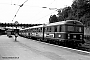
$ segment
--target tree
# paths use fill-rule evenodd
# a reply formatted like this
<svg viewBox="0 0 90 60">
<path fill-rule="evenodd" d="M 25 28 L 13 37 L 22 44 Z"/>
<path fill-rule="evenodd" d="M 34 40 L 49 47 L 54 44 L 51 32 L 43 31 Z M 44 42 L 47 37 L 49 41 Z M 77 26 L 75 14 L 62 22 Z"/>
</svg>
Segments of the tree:
<svg viewBox="0 0 90 60">
<path fill-rule="evenodd" d="M 90 23 L 87 22 L 90 22 L 90 0 L 74 0 L 71 6 L 70 8 L 70 6 L 66 7 L 61 10 L 58 10 L 58 15 L 57 13 L 58 17 L 55 16 L 57 15 L 51 15 L 49 20 L 51 23 L 54 22 L 66 20 L 72 20 L 70 19 L 75 20 L 79 20 L 80 21 L 86 26 L 90 25 Z"/>
<path fill-rule="evenodd" d="M 49 23 L 59 22 L 58 21 L 58 20 L 56 16 L 57 15 L 51 15 L 49 19 Z"/>
<path fill-rule="evenodd" d="M 90 22 L 89 24 L 90 20 L 90 13 L 84 15 L 82 15 L 84 16 L 80 18 L 80 20 L 84 25 L 85 23 L 86 28 L 88 26 L 90 26 Z"/>
<path fill-rule="evenodd" d="M 66 20 L 67 18 L 70 19 L 68 18 L 72 19 L 71 18 L 73 14 L 72 15 L 72 10 L 70 6 L 63 8 L 62 11 L 60 11 L 62 10 L 58 11 L 59 18 L 62 22 L 62 20 Z M 61 20 L 61 18 L 62 18 L 62 19 Z"/>
<path fill-rule="evenodd" d="M 88 13 L 89 11 L 90 13 L 90 0 L 75 0 L 72 5 L 73 12 L 74 12 L 76 17 L 79 18 L 81 18 L 83 15 Z"/>
</svg>

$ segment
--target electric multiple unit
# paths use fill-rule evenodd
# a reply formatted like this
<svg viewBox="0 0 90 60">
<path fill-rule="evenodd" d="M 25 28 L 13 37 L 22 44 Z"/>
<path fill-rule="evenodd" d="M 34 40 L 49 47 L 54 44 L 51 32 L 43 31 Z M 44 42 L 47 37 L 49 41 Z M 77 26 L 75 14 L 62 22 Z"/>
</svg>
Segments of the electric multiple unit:
<svg viewBox="0 0 90 60">
<path fill-rule="evenodd" d="M 47 24 L 45 24 L 43 25 L 30 27 L 22 30 L 20 30 L 19 34 L 25 37 L 32 38 L 42 41 L 49 42 L 54 42 L 58 44 L 62 44 L 63 42 L 63 44 L 80 45 L 82 43 L 84 43 L 84 39 L 83 41 L 84 35 L 84 27 L 82 23 L 76 20 L 65 20 L 67 21 L 63 21 Z"/>
</svg>

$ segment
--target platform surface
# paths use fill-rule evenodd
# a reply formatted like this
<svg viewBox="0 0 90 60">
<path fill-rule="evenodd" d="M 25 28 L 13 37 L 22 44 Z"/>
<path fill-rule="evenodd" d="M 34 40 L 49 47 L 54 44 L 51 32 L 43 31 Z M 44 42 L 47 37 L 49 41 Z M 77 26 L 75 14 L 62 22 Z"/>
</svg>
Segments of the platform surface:
<svg viewBox="0 0 90 60">
<path fill-rule="evenodd" d="M 14 36 L 11 38 L 10 38 L 5 35 L 1 36 L 0 37 L 0 60 L 90 60 L 90 54 L 78 52 L 73 51 L 65 49 L 55 46 L 39 42 L 29 39 L 24 38 L 19 36 L 17 39 L 17 42 L 14 41 Z"/>
</svg>

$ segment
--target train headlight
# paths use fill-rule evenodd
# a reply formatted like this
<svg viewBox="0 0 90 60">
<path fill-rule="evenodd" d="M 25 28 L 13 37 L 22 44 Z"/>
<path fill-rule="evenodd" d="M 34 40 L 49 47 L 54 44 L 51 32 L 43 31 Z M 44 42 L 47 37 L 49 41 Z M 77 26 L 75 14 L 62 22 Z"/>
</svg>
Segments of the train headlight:
<svg viewBox="0 0 90 60">
<path fill-rule="evenodd" d="M 68 39 L 70 39 L 70 36 L 68 36 Z"/>
<path fill-rule="evenodd" d="M 70 36 L 70 34 L 67 35 Z"/>
<path fill-rule="evenodd" d="M 58 37 L 61 37 L 61 35 L 58 35 Z"/>
<path fill-rule="evenodd" d="M 70 34 L 68 34 L 68 39 L 70 39 Z"/>
<path fill-rule="evenodd" d="M 73 38 L 76 38 L 76 35 L 74 35 Z"/>
<path fill-rule="evenodd" d="M 80 35 L 80 39 L 82 39 L 82 35 Z"/>
</svg>

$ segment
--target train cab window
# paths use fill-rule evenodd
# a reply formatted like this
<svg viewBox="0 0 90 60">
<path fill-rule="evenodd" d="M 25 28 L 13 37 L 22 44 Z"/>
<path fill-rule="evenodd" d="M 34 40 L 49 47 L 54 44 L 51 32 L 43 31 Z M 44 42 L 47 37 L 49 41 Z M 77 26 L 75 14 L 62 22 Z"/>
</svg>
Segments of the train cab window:
<svg viewBox="0 0 90 60">
<path fill-rule="evenodd" d="M 70 32 L 74 31 L 74 26 L 67 26 L 67 31 L 72 31 Z"/>
<path fill-rule="evenodd" d="M 82 27 L 77 27 L 76 25 L 75 30 L 75 32 L 82 32 Z"/>
</svg>

